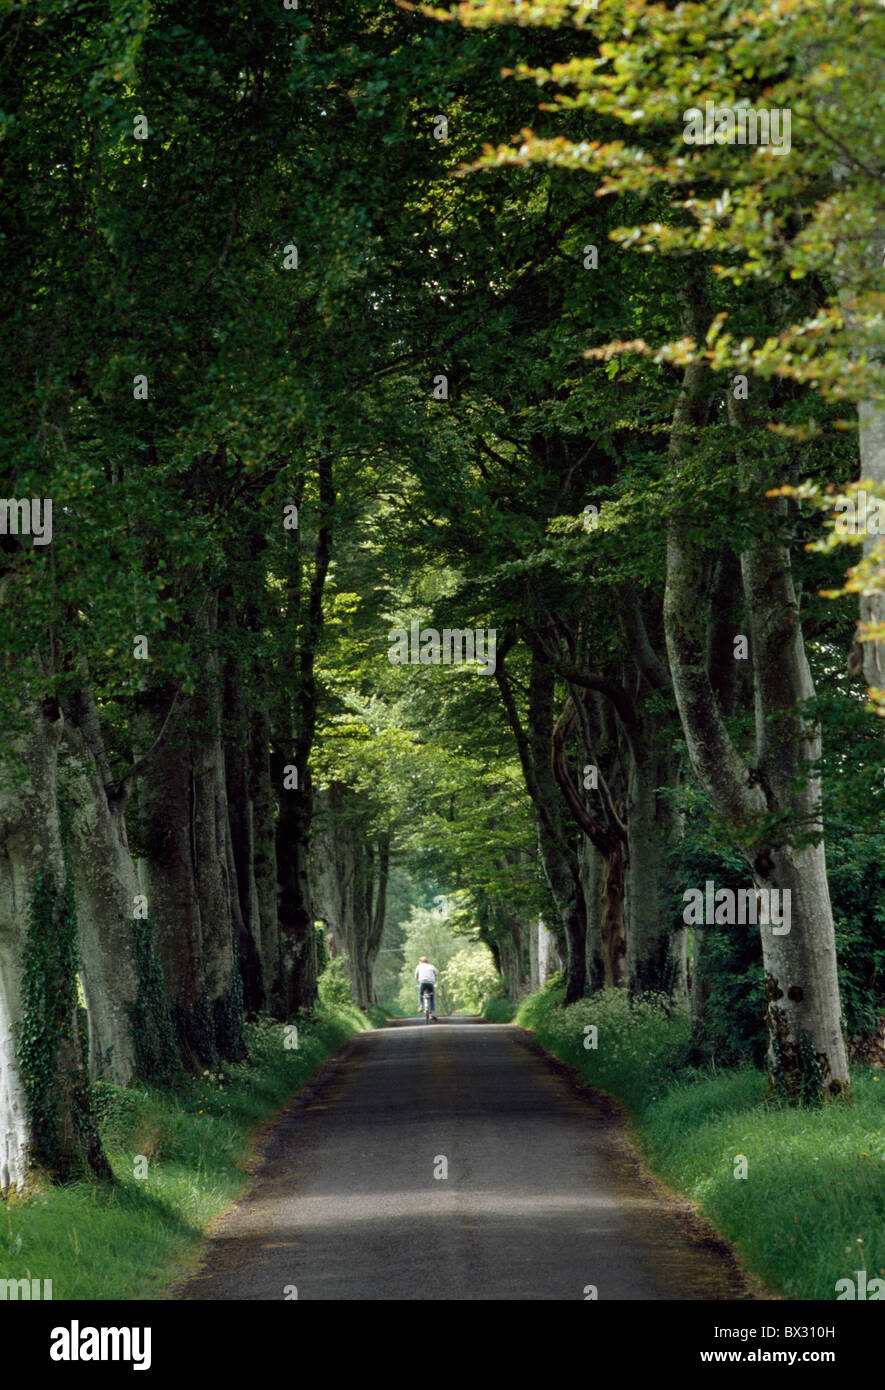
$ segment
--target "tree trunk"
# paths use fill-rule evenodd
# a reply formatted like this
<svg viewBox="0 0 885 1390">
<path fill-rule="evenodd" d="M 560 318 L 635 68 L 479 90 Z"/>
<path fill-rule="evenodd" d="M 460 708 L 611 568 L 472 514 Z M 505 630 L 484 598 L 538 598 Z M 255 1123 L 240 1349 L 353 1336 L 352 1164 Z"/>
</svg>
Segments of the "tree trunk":
<svg viewBox="0 0 885 1390">
<path fill-rule="evenodd" d="M 768 812 L 789 811 L 799 828 L 798 837 L 816 836 L 816 843 L 755 845 L 748 855 L 758 887 L 790 892 L 791 920 L 789 933 L 778 935 L 769 926 L 762 929 L 770 1067 L 791 1098 L 809 1094 L 819 1073 L 821 1086 L 833 1095 L 850 1085 L 846 1044 L 842 1030 L 834 927 L 826 870 L 826 857 L 820 806 L 820 783 L 815 771 L 821 756 L 820 728 L 801 707 L 814 696 L 787 549 L 771 541 L 762 543 L 741 558 L 749 614 L 757 701 L 756 726 L 758 757 L 756 773 L 765 794 Z"/>
<path fill-rule="evenodd" d="M 497 961 L 499 972 L 506 982 L 506 993 L 511 1002 L 517 1003 L 525 992 L 527 934 L 520 921 L 516 917 L 507 915 L 498 919 L 495 929 L 495 943 L 497 947 Z"/>
<path fill-rule="evenodd" d="M 75 980 L 77 947 L 74 899 L 63 847 L 58 801 L 58 750 L 64 721 L 59 708 L 50 703 L 27 710 L 28 730 L 10 742 L 12 757 L 4 763 L 0 785 L 0 1060 L 0 1191 L 22 1187 L 31 1162 L 59 1180 L 91 1173 L 106 1177 L 111 1175 L 92 1117 L 86 1073 L 79 1042 Z"/>
<path fill-rule="evenodd" d="M 624 848 L 627 832 L 610 794 L 606 779 L 599 767 L 600 786 L 598 795 L 604 809 L 604 821 L 585 804 L 573 781 L 567 764 L 566 745 L 581 706 L 578 695 L 568 698 L 553 731 L 551 743 L 551 768 L 574 820 L 604 859 L 599 926 L 604 986 L 617 987 L 625 982 L 626 939 L 624 905 Z M 587 902 L 579 867 L 581 894 L 588 919 L 592 908 Z M 595 759 L 588 737 L 583 744 L 585 758 Z"/>
<path fill-rule="evenodd" d="M 858 237 L 849 235 L 836 249 L 833 273 L 846 326 L 852 330 L 855 340 L 853 356 L 869 356 L 881 365 L 883 358 L 881 346 L 870 334 L 869 326 L 858 317 L 858 304 L 864 305 L 864 284 L 868 296 L 871 289 L 878 293 L 882 274 L 882 255 L 879 232 L 875 229 Z M 885 409 L 882 402 L 874 397 L 857 403 L 860 478 L 885 487 Z M 868 686 L 877 691 L 885 690 L 885 641 L 881 637 L 862 643 L 863 676 Z M 885 623 L 885 591 L 860 594 L 859 607 L 861 624 L 878 626 Z M 857 175 L 854 163 L 839 156 L 834 162 L 833 171 L 837 185 L 851 184 Z M 868 557 L 876 549 L 885 564 L 881 536 L 867 534 L 863 541 L 863 554 Z"/>
<path fill-rule="evenodd" d="M 708 933 L 702 926 L 693 927 L 693 947 L 690 992 L 690 1029 L 692 1045 L 698 1051 L 703 1051 L 706 1038 L 706 1016 L 711 984 L 708 967 Z"/>
<path fill-rule="evenodd" d="M 664 641 L 658 595 L 639 596 L 630 585 L 618 596 L 618 611 L 630 663 L 621 680 L 622 687 L 635 690 L 628 709 L 622 703 L 618 710 L 620 726 L 617 742 L 621 764 L 626 770 L 626 806 L 627 848 L 625 904 L 628 982 L 632 994 L 648 991 L 687 992 L 684 977 L 684 933 L 677 944 L 683 953 L 682 963 L 677 959 L 666 904 L 666 845 L 682 832 L 667 792 L 677 785 L 680 764 L 672 749 L 672 733 L 658 709 L 661 693 L 670 691 L 671 682 L 667 664 L 656 648 Z"/>
<path fill-rule="evenodd" d="M 676 770 L 672 756 L 653 751 L 659 741 L 633 738 L 625 751 L 628 768 L 628 791 L 626 815 L 628 835 L 628 858 L 626 874 L 627 966 L 631 994 L 647 991 L 672 992 L 676 981 L 677 969 L 671 946 L 672 929 L 664 907 L 665 876 L 663 860 L 665 844 L 673 829 L 669 804 L 658 796 L 659 788 L 674 785 Z"/>
<path fill-rule="evenodd" d="M 259 710 L 253 718 L 249 756 L 249 791 L 251 812 L 255 901 L 259 922 L 256 938 L 259 944 L 267 1011 L 280 1022 L 286 1018 L 286 990 L 281 951 L 277 897 L 278 874 L 276 856 L 273 788 L 271 780 L 269 748 L 270 730 L 266 710 Z"/>
<path fill-rule="evenodd" d="M 858 406 L 860 463 L 861 477 L 878 484 L 885 492 L 885 410 L 879 402 L 861 402 Z M 885 640 L 880 639 L 863 642 L 863 672 L 868 686 L 881 691 L 885 689 Z M 885 625 L 885 591 L 860 596 L 860 622 L 866 625 Z M 864 552 L 868 555 L 878 546 L 882 556 L 882 537 L 867 535 L 864 541 Z"/>
<path fill-rule="evenodd" d="M 554 675 L 533 652 L 529 687 L 528 738 L 536 788 L 539 846 L 543 868 L 564 934 L 566 946 L 566 983 L 565 1004 L 571 1004 L 583 997 L 586 986 L 586 946 L 587 918 L 575 846 L 570 843 L 558 787 L 553 773 L 550 752 L 554 726 Z"/>
<path fill-rule="evenodd" d="M 90 1077 L 126 1085 L 135 1074 L 154 1083 L 171 1082 L 180 1063 L 155 943 L 154 928 L 143 909 L 135 864 L 130 852 L 125 817 L 134 768 L 115 786 L 111 777 L 98 710 L 84 662 L 82 684 L 70 693 L 65 703 L 65 747 L 69 751 L 61 766 L 63 785 L 70 808 L 69 855 L 73 870 L 82 981 L 88 1016 Z"/>
<path fill-rule="evenodd" d="M 605 859 L 585 835 L 578 850 L 583 894 L 586 906 L 587 920 L 586 954 L 587 992 L 591 994 L 606 986 L 606 967 L 611 965 L 603 953 L 602 924 L 602 905 Z"/>
<path fill-rule="evenodd" d="M 0 878 L 0 907 L 4 911 L 5 924 L 0 931 L 0 1195 L 5 1197 L 9 1191 L 23 1188 L 28 1162 L 28 1130 L 25 1098 L 15 1046 L 15 1032 L 21 1020 L 21 1004 L 19 980 L 19 953 L 21 924 L 10 922 L 5 901 L 8 865 Z"/>
<path fill-rule="evenodd" d="M 275 750 L 271 759 L 272 777 L 278 789 L 279 815 L 277 824 L 276 855 L 279 879 L 279 918 L 282 964 L 286 990 L 286 1012 L 288 1017 L 313 1006 L 317 991 L 317 956 L 309 868 L 309 848 L 312 820 L 312 800 L 308 772 L 300 769 L 300 789 L 285 789 L 284 770 L 289 761 L 280 750 Z"/>
<path fill-rule="evenodd" d="M 284 670 L 293 687 L 293 699 L 287 700 L 280 735 L 275 741 L 271 763 L 272 777 L 280 803 L 276 842 L 279 880 L 279 925 L 288 1014 L 311 1008 L 317 996 L 317 954 L 309 871 L 310 842 L 313 816 L 313 792 L 310 759 L 315 735 L 318 695 L 314 665 L 323 625 L 323 596 L 331 555 L 335 495 L 331 455 L 323 454 L 318 461 L 319 516 L 313 566 L 306 610 L 302 613 L 302 571 L 300 545 L 297 532 L 290 536 L 286 570 L 286 604 L 293 644 L 297 641 L 297 652 L 285 661 Z M 294 767 L 298 786 L 287 785 L 284 767 Z"/>
<path fill-rule="evenodd" d="M 74 876 L 82 984 L 88 1012 L 89 1076 L 126 1086 L 137 1070 L 132 1021 L 138 995 L 138 982 L 133 950 L 133 930 L 139 886 L 128 843 L 125 822 L 125 797 L 108 799 L 107 769 L 94 761 L 83 734 L 73 722 L 74 712 L 70 707 L 65 737 L 72 754 L 62 762 L 62 782 L 72 806 L 69 853 Z"/>
<path fill-rule="evenodd" d="M 138 777 L 138 808 L 143 856 L 139 863 L 139 881 L 147 900 L 147 911 L 156 928 L 158 950 L 181 1055 L 193 1070 L 217 1064 L 206 980 L 200 908 L 193 857 L 195 844 L 191 751 L 186 703 L 179 700 L 169 717 L 174 692 L 163 685 L 143 694 L 139 728 L 144 749 L 153 745 L 162 727 L 167 726 L 165 739 Z"/>
<path fill-rule="evenodd" d="M 261 918 L 254 862 L 255 855 L 253 837 L 254 821 L 249 786 L 250 763 L 249 744 L 251 729 L 244 696 L 244 675 L 236 648 L 238 625 L 235 605 L 229 599 L 223 606 L 222 623 L 230 637 L 231 654 L 226 657 L 222 714 L 224 737 L 224 770 L 229 822 L 230 858 L 229 872 L 234 889 L 234 924 L 237 938 L 238 964 L 242 980 L 243 1006 L 247 1013 L 257 1013 L 264 1009 L 266 1001 L 261 955 Z"/>
<path fill-rule="evenodd" d="M 584 996 L 586 985 L 586 946 L 587 918 L 576 848 L 570 841 L 566 826 L 571 830 L 571 823 L 566 820 L 560 792 L 553 773 L 550 752 L 554 726 L 553 703 L 555 679 L 548 666 L 533 650 L 530 671 L 527 730 L 523 727 L 500 652 L 495 674 L 504 707 L 513 732 L 527 789 L 535 811 L 540 861 L 566 944 L 566 1003 L 572 1003 Z"/>
<path fill-rule="evenodd" d="M 192 865 L 195 878 L 208 998 L 212 1019 L 214 1044 L 222 1057 L 239 1061 L 245 1054 L 242 1033 L 242 986 L 237 955 L 237 933 L 235 923 L 240 911 L 235 876 L 229 869 L 232 859 L 223 749 L 221 739 L 221 685 L 218 654 L 214 647 L 216 628 L 216 604 L 203 604 L 199 620 L 203 623 L 205 643 L 203 679 L 192 709 L 191 746 Z"/>
<path fill-rule="evenodd" d="M 383 937 L 386 918 L 387 893 L 389 880 L 391 840 L 389 835 L 382 835 L 378 840 L 374 858 L 375 871 L 374 876 L 374 902 L 371 906 L 371 929 L 366 954 L 366 968 L 369 988 L 367 1003 L 378 1003 L 374 985 L 374 974 L 375 964 Z"/>
<path fill-rule="evenodd" d="M 198 694 L 173 702 L 173 693 L 165 684 L 142 693 L 138 732 L 142 748 L 154 748 L 151 756 L 139 764 L 139 801 L 144 849 L 142 872 L 149 913 L 157 928 L 157 943 L 181 1052 L 192 1067 L 214 1065 L 217 1054 L 234 1061 L 243 1058 L 241 981 L 235 939 L 239 909 L 231 843 L 221 731 L 221 682 L 215 641 L 217 600 L 209 595 L 197 607 L 192 620 L 200 640 L 203 675 Z"/>
<path fill-rule="evenodd" d="M 672 817 L 666 799 L 657 797 L 660 787 L 674 784 L 678 766 L 660 717 L 646 709 L 646 696 L 668 689 L 671 679 L 649 635 L 643 601 L 627 586 L 616 601 L 629 660 L 623 672 L 592 672 L 572 663 L 564 673 L 571 691 L 552 735 L 552 767 L 572 816 L 606 861 L 600 934 L 602 982 L 611 987 L 628 983 L 632 993 L 673 989 L 679 971 L 670 950 L 671 931 L 664 908 L 663 842 L 672 831 Z M 569 770 L 565 746 L 576 721 L 580 731 L 583 763 L 595 767 L 597 783 L 589 802 L 577 790 Z"/>
<path fill-rule="evenodd" d="M 668 527 L 665 625 L 675 695 L 692 763 L 719 816 L 733 827 L 758 887 L 792 892 L 790 933 L 776 936 L 771 926 L 761 926 L 767 1000 L 768 1060 L 773 1083 L 791 1097 L 817 1092 L 836 1095 L 849 1086 L 847 1055 L 842 1033 L 832 915 L 826 881 L 825 856 L 819 810 L 819 784 L 808 768 L 820 757 L 820 733 L 801 705 L 813 694 L 787 549 L 776 539 L 763 539 L 742 557 L 742 574 L 750 624 L 756 706 L 757 768 L 748 768 L 730 739 L 710 683 L 707 662 L 708 577 L 695 514 L 674 512 Z M 709 385 L 703 364 L 687 366 L 671 436 L 671 468 L 678 470 L 706 416 Z M 728 401 L 743 477 L 753 477 L 753 469 L 742 453 L 751 434 L 730 396 Z M 688 328 L 698 342 L 704 337 L 705 317 L 698 296 L 690 306 Z M 792 824 L 776 838 L 762 827 L 788 815 Z"/>
<path fill-rule="evenodd" d="M 605 857 L 601 890 L 602 908 L 600 919 L 600 928 L 603 964 L 603 983 L 606 988 L 622 988 L 628 981 L 627 957 L 629 937 L 625 924 L 626 899 L 625 888 L 624 853 L 622 844 L 618 841 Z"/>
<path fill-rule="evenodd" d="M 529 981 L 530 991 L 535 994 L 540 988 L 539 959 L 539 930 L 537 922 L 533 922 L 529 929 Z"/>
<path fill-rule="evenodd" d="M 315 913 L 331 933 L 334 949 L 344 955 L 355 1002 L 362 1009 L 377 1001 L 374 986 L 374 969 L 384 930 L 390 850 L 390 836 L 380 836 L 375 849 L 366 839 L 354 793 L 341 783 L 334 783 L 319 797 L 311 854 L 311 883 Z"/>
</svg>

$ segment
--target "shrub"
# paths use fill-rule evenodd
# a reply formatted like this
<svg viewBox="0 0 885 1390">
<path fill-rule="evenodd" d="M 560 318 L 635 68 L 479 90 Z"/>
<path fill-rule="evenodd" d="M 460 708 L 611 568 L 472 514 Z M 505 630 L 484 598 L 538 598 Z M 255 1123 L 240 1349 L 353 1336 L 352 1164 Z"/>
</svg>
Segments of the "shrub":
<svg viewBox="0 0 885 1390">
<path fill-rule="evenodd" d="M 687 1010 L 675 1007 L 669 996 L 651 993 L 631 999 L 625 989 L 608 989 L 563 1008 L 564 988 L 560 986 L 525 999 L 518 1010 L 516 1022 L 534 1032 L 543 1047 L 579 1070 L 586 1081 L 606 1091 L 617 1094 L 639 1109 L 682 1069 L 689 1042 L 689 1019 Z M 597 1029 L 595 1047 L 584 1046 L 594 1036 L 586 1031 L 591 1025 Z"/>
<path fill-rule="evenodd" d="M 471 1013 L 482 1013 L 484 1006 L 499 987 L 500 980 L 491 951 L 482 943 L 471 943 L 458 950 L 449 960 L 442 973 L 442 982 L 453 1011 L 467 1011 Z"/>
<path fill-rule="evenodd" d="M 487 1021 L 495 1023 L 508 1023 L 512 1021 L 516 1012 L 516 1005 L 508 998 L 501 996 L 496 996 L 487 1001 L 482 1011 L 482 1015 Z"/>
<path fill-rule="evenodd" d="M 350 983 L 346 973 L 345 957 L 337 957 L 329 961 L 325 969 L 318 978 L 318 992 L 321 1003 L 331 1010 L 353 1004 L 353 997 Z"/>
</svg>

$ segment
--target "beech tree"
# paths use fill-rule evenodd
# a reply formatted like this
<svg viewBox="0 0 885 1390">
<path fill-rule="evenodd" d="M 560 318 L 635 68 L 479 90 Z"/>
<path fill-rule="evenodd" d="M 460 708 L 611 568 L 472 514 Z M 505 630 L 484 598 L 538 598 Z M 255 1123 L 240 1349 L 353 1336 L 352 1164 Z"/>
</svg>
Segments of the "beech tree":
<svg viewBox="0 0 885 1390">
<path fill-rule="evenodd" d="M 587 172 L 598 181 L 600 195 L 654 195 L 657 220 L 620 228 L 612 234 L 624 245 L 664 255 L 695 255 L 689 274 L 703 289 L 711 252 L 721 257 L 712 274 L 737 288 L 748 278 L 775 284 L 774 319 L 765 338 L 731 333 L 727 310 L 704 312 L 687 287 L 688 316 L 677 323 L 682 339 L 649 347 L 643 338 L 607 348 L 604 358 L 626 351 L 649 353 L 658 362 L 685 363 L 685 378 L 674 418 L 670 455 L 672 471 L 687 480 L 687 438 L 707 422 L 711 393 L 707 370 L 732 370 L 760 384 L 777 374 L 831 395 L 860 400 L 865 457 L 876 450 L 869 391 L 879 391 L 875 352 L 881 319 L 862 244 L 880 209 L 879 144 L 870 163 L 859 157 L 859 104 L 841 102 L 855 76 L 861 92 L 876 78 L 862 56 L 882 28 L 877 6 L 793 7 L 787 17 L 774 5 L 757 7 L 750 28 L 740 7 L 681 6 L 662 26 L 659 11 L 625 0 L 585 15 L 555 0 L 524 16 L 511 5 L 494 2 L 458 6 L 457 17 L 472 27 L 509 20 L 571 30 L 580 42 L 571 60 L 542 69 L 524 66 L 516 75 L 552 87 L 558 110 L 592 113 L 599 134 L 593 142 L 531 136 L 486 155 L 482 167 L 543 162 Z M 799 709 L 812 696 L 788 551 L 777 538 L 756 537 L 742 550 L 741 565 L 754 647 L 758 763 L 751 773 L 735 751 L 716 712 L 704 656 L 706 633 L 695 603 L 707 569 L 684 500 L 668 524 L 667 639 L 676 696 L 693 766 L 726 818 L 753 826 L 749 857 L 758 885 L 782 879 L 796 896 L 801 916 L 779 954 L 767 942 L 769 1063 L 794 1096 L 806 1085 L 837 1093 L 848 1083 L 816 778 L 809 770 L 819 752 L 819 734 Z M 751 153 L 736 143 L 739 119 L 765 100 L 764 144 Z M 727 397 L 738 465 L 747 468 L 749 444 L 737 390 Z M 798 153 L 769 139 L 774 109 L 792 116 L 803 143 Z M 849 207 L 862 236 L 859 258 L 840 231 Z M 774 753 L 773 725 L 787 732 L 788 757 Z M 756 487 L 785 482 L 754 468 Z M 791 280 L 809 281 L 801 302 L 789 288 Z M 782 827 L 774 837 L 760 829 L 771 819 Z M 813 1077 L 798 1054 L 811 1050 Z M 792 781 L 801 768 L 803 791 L 797 796 Z M 843 131 L 836 110 L 852 112 Z M 738 302 L 736 323 L 746 315 Z"/>
<path fill-rule="evenodd" d="M 245 27 L 236 12 L 133 3 L 114 12 L 14 4 L 1 16 L 4 362 L 0 519 L 0 1189 L 22 1185 L 32 1160 L 57 1177 L 109 1173 L 89 1110 L 89 1082 L 175 1084 L 182 1074 L 243 1057 L 246 1017 L 296 1018 L 317 1003 L 321 923 L 361 1006 L 372 1006 L 391 895 L 398 924 L 445 896 L 449 931 L 486 944 L 512 1000 L 529 989 L 542 919 L 560 943 L 567 1004 L 603 987 L 690 997 L 700 1056 L 706 1005 L 737 958 L 675 912 L 688 865 L 744 863 L 755 890 L 791 893 L 791 931 L 761 930 L 769 1070 L 790 1100 L 845 1093 L 850 1079 L 843 1027 L 882 1006 L 873 914 L 856 903 L 879 882 L 857 836 L 882 816 L 876 721 L 865 721 L 863 683 L 882 710 L 885 580 L 876 532 L 837 530 L 832 511 L 864 489 L 883 502 L 882 133 L 868 116 L 882 83 L 883 10 L 875 3 L 650 6 L 635 0 L 467 3 L 447 13 L 368 3 L 308 13 L 260 0 Z M 487 665 L 444 662 L 432 642 L 417 665 L 390 662 L 390 633 L 413 625 L 487 636 Z M 836 950 L 841 933 L 849 964 L 847 1000 L 840 1000 Z M 866 549 L 846 578 L 843 540 Z M 858 596 L 862 629 L 844 668 Z"/>
</svg>

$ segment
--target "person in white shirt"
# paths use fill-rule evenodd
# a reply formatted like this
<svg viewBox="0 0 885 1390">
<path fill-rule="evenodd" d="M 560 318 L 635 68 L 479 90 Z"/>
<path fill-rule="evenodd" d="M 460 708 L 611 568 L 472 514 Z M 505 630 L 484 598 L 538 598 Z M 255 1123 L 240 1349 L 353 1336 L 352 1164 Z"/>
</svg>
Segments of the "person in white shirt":
<svg viewBox="0 0 885 1390">
<path fill-rule="evenodd" d="M 431 1018 L 436 1022 L 435 1005 L 435 985 L 438 979 L 437 969 L 429 963 L 426 956 L 421 956 L 415 971 L 415 977 L 418 983 L 418 996 L 419 1012 L 423 1010 L 423 996 L 425 992 L 429 993 Z"/>
</svg>

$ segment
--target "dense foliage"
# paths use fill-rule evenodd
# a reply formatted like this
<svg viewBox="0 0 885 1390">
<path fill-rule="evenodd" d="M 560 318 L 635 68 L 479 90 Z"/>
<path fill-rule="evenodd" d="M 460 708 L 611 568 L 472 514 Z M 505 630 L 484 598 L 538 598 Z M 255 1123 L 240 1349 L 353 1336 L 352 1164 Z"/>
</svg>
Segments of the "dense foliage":
<svg viewBox="0 0 885 1390">
<path fill-rule="evenodd" d="M 86 1080 L 164 1082 L 244 1058 L 246 1018 L 304 1019 L 316 1000 L 412 1008 L 417 954 L 435 960 L 443 1008 L 483 1009 L 497 992 L 515 1001 L 561 964 L 568 1006 L 604 988 L 690 1003 L 692 1064 L 768 1063 L 773 1089 L 793 1101 L 849 1094 L 848 1054 L 881 1061 L 884 756 L 873 705 L 885 683 L 882 557 L 873 532 L 836 533 L 835 501 L 885 494 L 881 277 L 885 135 L 871 114 L 885 64 L 882 6 L 845 0 L 742 4 L 470 0 L 449 12 L 362 0 L 289 10 L 274 0 L 218 8 L 16 0 L 0 16 L 4 405 L 0 427 L 0 687 L 5 735 L 0 756 L 1 989 L 0 1044 L 16 1033 L 29 1106 L 0 1185 L 15 1185 L 26 1150 L 59 1174 L 102 1163 L 85 1114 L 57 1152 L 55 1114 L 80 1104 Z M 685 893 L 715 888 L 792 896 L 791 936 L 729 923 L 685 923 Z M 735 120 L 753 107 L 792 112 L 792 146 L 735 142 L 715 123 L 690 143 L 686 112 L 712 104 Z M 87 1057 L 64 1044 L 79 969 L 88 1013 Z M 63 837 L 56 808 L 62 792 L 74 808 Z M 1 1113 L 16 1110 L 11 1061 Z"/>
</svg>

